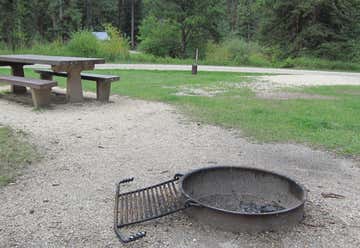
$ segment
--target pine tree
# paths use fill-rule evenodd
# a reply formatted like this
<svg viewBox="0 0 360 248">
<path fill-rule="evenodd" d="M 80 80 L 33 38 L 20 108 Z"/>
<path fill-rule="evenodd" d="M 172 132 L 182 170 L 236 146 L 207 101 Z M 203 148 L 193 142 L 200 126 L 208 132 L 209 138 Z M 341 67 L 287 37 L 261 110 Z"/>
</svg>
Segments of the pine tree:
<svg viewBox="0 0 360 248">
<path fill-rule="evenodd" d="M 339 48 L 349 40 L 359 36 L 359 0 L 296 0 L 292 1 L 282 0 L 265 0 L 263 7 L 264 17 L 262 21 L 262 28 L 263 40 L 267 43 L 271 45 L 279 46 L 286 56 L 291 55 L 298 55 L 315 51 L 320 56 L 326 56 L 333 50 L 335 45 Z"/>
</svg>

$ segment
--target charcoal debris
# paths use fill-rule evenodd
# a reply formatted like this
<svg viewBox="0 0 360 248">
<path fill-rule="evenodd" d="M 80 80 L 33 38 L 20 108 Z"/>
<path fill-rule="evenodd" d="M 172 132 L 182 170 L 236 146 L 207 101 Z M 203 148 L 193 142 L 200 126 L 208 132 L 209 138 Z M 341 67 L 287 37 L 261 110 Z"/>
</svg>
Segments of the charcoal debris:
<svg viewBox="0 0 360 248">
<path fill-rule="evenodd" d="M 264 213 L 269 213 L 283 210 L 286 209 L 275 202 L 271 203 L 272 204 L 259 205 L 253 202 L 240 202 L 239 208 L 240 212 L 247 213 L 255 214 Z"/>
</svg>

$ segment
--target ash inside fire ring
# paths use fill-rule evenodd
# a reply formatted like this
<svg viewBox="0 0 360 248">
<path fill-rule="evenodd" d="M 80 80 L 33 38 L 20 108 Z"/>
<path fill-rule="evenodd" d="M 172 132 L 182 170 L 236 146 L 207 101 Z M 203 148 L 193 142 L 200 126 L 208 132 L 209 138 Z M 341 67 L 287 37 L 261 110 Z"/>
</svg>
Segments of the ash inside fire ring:
<svg viewBox="0 0 360 248">
<path fill-rule="evenodd" d="M 287 209 L 281 205 L 281 202 L 271 201 L 266 200 L 252 195 L 237 195 L 233 194 L 229 195 L 223 195 L 217 194 L 215 195 L 211 195 L 200 198 L 199 201 L 201 203 L 215 208 L 222 209 L 228 211 L 250 214 L 258 214 L 275 212 L 279 211 Z"/>
</svg>

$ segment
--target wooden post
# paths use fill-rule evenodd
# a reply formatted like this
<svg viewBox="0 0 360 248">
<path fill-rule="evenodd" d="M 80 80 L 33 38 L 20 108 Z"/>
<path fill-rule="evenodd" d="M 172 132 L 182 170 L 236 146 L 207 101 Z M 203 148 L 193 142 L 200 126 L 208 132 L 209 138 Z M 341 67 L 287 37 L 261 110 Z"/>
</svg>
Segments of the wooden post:
<svg viewBox="0 0 360 248">
<path fill-rule="evenodd" d="M 195 60 L 195 64 L 192 65 L 192 73 L 193 75 L 197 75 L 198 69 L 198 54 L 199 56 L 198 52 L 199 52 L 197 47 L 196 51 Z"/>
<path fill-rule="evenodd" d="M 13 76 L 24 77 L 24 72 L 23 65 L 21 64 L 12 64 L 11 67 Z M 16 94 L 23 94 L 27 92 L 27 91 L 26 87 L 14 85 L 12 85 L 11 88 L 11 92 L 15 93 Z"/>
</svg>

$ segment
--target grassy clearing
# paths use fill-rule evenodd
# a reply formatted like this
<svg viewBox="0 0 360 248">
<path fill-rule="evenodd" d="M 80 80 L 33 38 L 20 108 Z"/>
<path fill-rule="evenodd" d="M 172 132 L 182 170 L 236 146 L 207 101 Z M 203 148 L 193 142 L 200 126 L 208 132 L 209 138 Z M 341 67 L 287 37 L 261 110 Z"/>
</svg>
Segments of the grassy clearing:
<svg viewBox="0 0 360 248">
<path fill-rule="evenodd" d="M 20 174 L 22 168 L 27 165 L 32 163 L 36 158 L 36 153 L 34 149 L 24 140 L 24 134 L 21 132 L 16 132 L 6 127 L 0 126 L 0 187 L 5 185 L 13 181 L 16 176 Z"/>
<path fill-rule="evenodd" d="M 196 120 L 232 128 L 239 128 L 247 135 L 260 141 L 271 142 L 297 142 L 330 149 L 342 154 L 355 155 L 360 155 L 360 87 L 354 86 L 325 87 L 313 87 L 302 89 L 306 93 L 337 97 L 336 100 L 312 99 L 272 100 L 258 99 L 248 87 L 238 87 L 244 82 L 250 80 L 240 73 L 220 73 L 216 72 L 202 73 L 195 77 L 186 72 L 142 71 L 107 71 L 102 73 L 117 74 L 122 77 L 122 83 L 114 84 L 113 93 L 121 94 L 143 99 L 161 101 L 177 105 Z M 203 89 L 208 92 L 225 90 L 213 97 L 201 96 L 180 96 L 175 94 L 188 88 Z M 94 84 L 85 85 L 88 89 L 95 90 Z"/>
<path fill-rule="evenodd" d="M 102 70 L 98 73 L 120 75 L 122 79 L 120 83 L 113 84 L 112 93 L 148 100 L 160 101 L 176 105 L 195 120 L 222 126 L 241 129 L 245 135 L 266 142 L 295 142 L 307 144 L 317 147 L 329 149 L 342 154 L 360 156 L 360 86 L 311 87 L 297 90 L 306 93 L 333 97 L 328 99 L 292 99 L 288 100 L 260 99 L 247 87 L 242 87 L 245 82 L 249 82 L 248 74 L 238 73 L 210 72 L 200 72 L 198 76 L 192 76 L 189 72 L 121 70 Z M 95 90 L 95 83 L 85 83 L 84 87 L 88 90 Z M 200 92 L 214 93 L 212 97 L 195 95 Z M 64 78 L 58 78 L 60 85 L 65 86 Z M 28 76 L 35 76 L 32 72 L 27 71 Z M 188 95 L 178 95 L 179 91 Z"/>
</svg>

